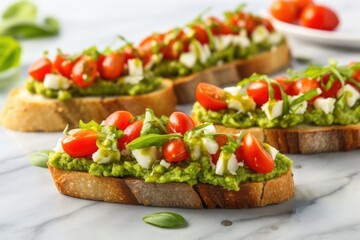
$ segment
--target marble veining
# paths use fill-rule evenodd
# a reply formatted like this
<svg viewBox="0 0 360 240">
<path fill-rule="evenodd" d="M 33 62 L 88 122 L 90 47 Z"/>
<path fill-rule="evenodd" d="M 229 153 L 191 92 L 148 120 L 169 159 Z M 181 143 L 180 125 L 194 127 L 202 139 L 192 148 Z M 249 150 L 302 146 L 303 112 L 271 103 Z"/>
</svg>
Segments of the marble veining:
<svg viewBox="0 0 360 240">
<path fill-rule="evenodd" d="M 62 133 L 21 133 L 0 128 L 0 240 L 15 239 L 55 239 L 179 239 L 270 239 L 279 240 L 295 239 L 360 239 L 360 150 L 350 152 L 307 155 L 290 155 L 294 162 L 295 197 L 287 202 L 262 208 L 236 210 L 220 209 L 206 210 L 172 209 L 114 204 L 77 199 L 59 194 L 47 169 L 30 166 L 27 156 L 34 151 L 53 148 Z M 86 5 L 81 1 L 51 1 L 37 0 L 40 12 L 57 16 L 61 20 L 62 34 L 55 38 L 23 41 L 23 64 L 20 69 L 21 79 L 7 84 L 0 83 L 0 108 L 2 108 L 9 89 L 23 84 L 29 63 L 41 55 L 44 50 L 49 50 L 52 55 L 58 47 L 70 52 L 92 45 L 105 46 L 112 42 L 116 34 L 122 34 L 136 41 L 152 31 L 163 30 L 190 20 L 208 6 L 212 6 L 214 15 L 218 15 L 226 9 L 232 9 L 240 3 L 228 0 L 223 1 L 211 0 L 205 2 L 185 0 L 179 1 L 110 1 L 87 1 Z M 309 57 L 314 63 L 325 64 L 329 58 L 335 58 L 341 63 L 345 64 L 353 60 L 360 60 L 360 50 L 338 49 L 315 45 L 290 38 L 293 55 Z M 145 215 L 160 211 L 172 211 L 183 215 L 187 221 L 187 227 L 179 229 L 160 229 L 144 223 L 142 219 Z M 360 2 L 347 0 L 333 2 L 318 0 L 336 6 L 338 10 L 347 13 L 346 19 L 360 20 L 354 9 L 360 9 Z M 248 8 L 256 13 L 271 1 L 257 1 L 248 1 Z M 189 113 L 192 105 L 181 105 L 177 109 Z M 1 12 L 12 0 L 2 0 L 0 7 Z M 306 67 L 294 61 L 292 67 L 299 69 Z M 224 219 L 233 222 L 229 227 L 221 224 Z M 351 2 L 352 10 L 347 12 L 346 8 Z"/>
</svg>

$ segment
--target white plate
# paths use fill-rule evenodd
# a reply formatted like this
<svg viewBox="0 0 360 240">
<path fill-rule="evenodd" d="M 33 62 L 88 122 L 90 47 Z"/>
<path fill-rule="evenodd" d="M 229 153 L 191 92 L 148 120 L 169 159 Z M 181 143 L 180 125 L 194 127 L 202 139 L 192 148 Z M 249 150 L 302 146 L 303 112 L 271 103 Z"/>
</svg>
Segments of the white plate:
<svg viewBox="0 0 360 240">
<path fill-rule="evenodd" d="M 297 25 L 293 24 L 289 24 L 275 19 L 273 19 L 273 23 L 276 28 L 286 34 L 303 40 L 320 44 L 331 46 L 351 48 L 360 48 L 360 32 L 352 31 L 342 31 L 340 27 L 338 31 L 325 31 L 307 28 Z"/>
</svg>

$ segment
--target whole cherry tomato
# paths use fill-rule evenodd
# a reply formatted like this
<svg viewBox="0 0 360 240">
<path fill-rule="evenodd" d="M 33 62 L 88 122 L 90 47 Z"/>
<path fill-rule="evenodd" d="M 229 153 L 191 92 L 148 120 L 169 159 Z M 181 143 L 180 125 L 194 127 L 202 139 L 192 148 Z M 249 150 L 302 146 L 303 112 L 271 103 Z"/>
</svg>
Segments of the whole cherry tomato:
<svg viewBox="0 0 360 240">
<path fill-rule="evenodd" d="M 226 92 L 222 89 L 213 85 L 205 83 L 199 83 L 196 89 L 196 98 L 199 103 L 205 108 L 209 110 L 218 111 L 223 109 L 227 109 L 226 96 Z"/>
<path fill-rule="evenodd" d="M 170 115 L 167 125 L 167 131 L 170 133 L 179 133 L 183 134 L 187 131 L 192 130 L 195 126 L 194 122 L 193 121 L 189 116 L 182 112 L 175 112 Z"/>
<path fill-rule="evenodd" d="M 76 62 L 72 70 L 71 77 L 71 78 L 77 86 L 84 88 L 90 86 L 95 80 L 97 76 L 97 62 L 93 59 L 88 56 L 83 56 Z"/>
<path fill-rule="evenodd" d="M 113 113 L 106 118 L 105 123 L 107 125 L 114 125 L 119 129 L 124 131 L 130 124 L 133 118 L 133 116 L 130 112 L 126 111 L 117 111 Z"/>
<path fill-rule="evenodd" d="M 298 5 L 294 2 L 292 1 L 282 0 L 278 0 L 274 2 L 273 2 L 270 8 L 270 11 L 273 17 L 281 21 L 289 23 L 295 23 L 299 18 L 299 14 L 300 14 Z"/>
<path fill-rule="evenodd" d="M 29 74 L 34 80 L 39 81 L 43 81 L 46 75 L 47 74 L 52 73 L 52 63 L 47 57 L 43 57 L 34 62 L 30 67 L 28 72 Z"/>
<path fill-rule="evenodd" d="M 90 155 L 97 151 L 98 149 L 96 142 L 98 135 L 96 131 L 88 129 L 75 129 L 77 130 L 72 130 L 68 133 L 71 135 L 66 136 L 62 141 L 62 146 L 65 152 L 71 156 L 74 157 L 85 157 Z"/>
<path fill-rule="evenodd" d="M 177 139 L 171 139 L 169 140 L 163 145 L 162 150 L 163 156 L 166 161 L 171 162 L 178 162 L 183 161 L 189 158 L 189 153 L 186 147 L 184 140 L 180 138 L 175 138 Z"/>
<path fill-rule="evenodd" d="M 125 57 L 123 53 L 121 52 L 113 52 L 109 54 L 108 54 L 103 57 L 99 58 L 97 65 L 100 73 L 100 75 L 103 79 L 110 80 L 114 80 L 118 78 L 122 73 L 124 71 Z"/>
<path fill-rule="evenodd" d="M 328 7 L 320 5 L 309 5 L 302 11 L 300 20 L 300 24 L 305 27 L 317 29 L 330 31 L 335 29 L 338 25 L 339 23 L 339 19 L 336 13 Z"/>
</svg>

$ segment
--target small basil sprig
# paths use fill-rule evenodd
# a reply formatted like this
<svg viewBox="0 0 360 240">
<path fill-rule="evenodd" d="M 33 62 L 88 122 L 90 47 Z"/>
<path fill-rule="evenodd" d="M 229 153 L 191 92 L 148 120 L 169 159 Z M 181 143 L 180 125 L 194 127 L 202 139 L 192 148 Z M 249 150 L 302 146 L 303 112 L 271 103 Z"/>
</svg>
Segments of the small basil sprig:
<svg viewBox="0 0 360 240">
<path fill-rule="evenodd" d="M 19 43 L 13 38 L 9 36 L 4 36 L 6 37 L 0 37 L 0 72 L 19 66 L 20 62 L 21 52 L 21 47 Z"/>
<path fill-rule="evenodd" d="M 5 11 L 2 16 L 2 20 L 3 20 L 0 24 L 0 36 L 4 35 L 8 35 L 12 36 L 16 38 L 31 38 L 44 37 L 56 35 L 59 33 L 59 23 L 56 18 L 50 17 L 46 17 L 42 23 L 37 23 L 37 11 L 36 6 L 32 3 L 28 1 L 19 1 L 9 6 Z"/>
<path fill-rule="evenodd" d="M 40 150 L 42 151 L 37 151 L 30 154 L 29 157 L 29 161 L 32 165 L 40 167 L 47 168 L 47 163 L 49 158 L 49 154 L 53 151 L 51 150 Z"/>
<path fill-rule="evenodd" d="M 151 214 L 144 217 L 143 220 L 145 222 L 152 225 L 163 228 L 177 228 L 182 227 L 186 225 L 186 220 L 180 215 L 176 213 L 172 212 L 160 212 L 152 214 Z"/>
<path fill-rule="evenodd" d="M 166 127 L 166 123 L 162 121 L 163 120 L 155 116 L 154 112 L 150 109 L 146 109 L 145 114 L 145 116 L 143 126 L 141 130 L 141 136 L 149 134 L 162 134 L 167 133 Z"/>
<path fill-rule="evenodd" d="M 134 140 L 128 144 L 127 143 L 127 148 L 131 150 L 140 149 L 152 146 L 161 146 L 167 141 L 170 139 L 174 138 L 178 138 L 182 136 L 183 135 L 179 134 L 175 133 L 176 134 L 169 134 L 165 135 L 157 134 L 150 134 L 142 136 Z"/>
</svg>

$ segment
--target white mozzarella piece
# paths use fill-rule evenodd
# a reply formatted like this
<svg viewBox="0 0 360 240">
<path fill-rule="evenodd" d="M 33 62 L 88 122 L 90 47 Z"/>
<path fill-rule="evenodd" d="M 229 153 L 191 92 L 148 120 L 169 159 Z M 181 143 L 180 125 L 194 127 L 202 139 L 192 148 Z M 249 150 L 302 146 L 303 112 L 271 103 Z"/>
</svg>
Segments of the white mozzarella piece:
<svg viewBox="0 0 360 240">
<path fill-rule="evenodd" d="M 161 165 L 166 168 L 169 168 L 171 164 L 163 159 L 160 161 L 160 165 Z"/>
<path fill-rule="evenodd" d="M 270 100 L 264 104 L 261 108 L 265 113 L 268 119 L 271 120 L 272 120 L 277 117 L 282 115 L 283 111 L 283 102 L 282 100 L 280 101 Z"/>
<path fill-rule="evenodd" d="M 185 52 L 187 53 L 182 53 L 180 56 L 180 60 L 179 58 L 180 63 L 181 63 L 188 68 L 192 68 L 195 64 L 197 59 L 196 54 L 192 52 Z"/>
<path fill-rule="evenodd" d="M 265 26 L 261 25 L 259 25 L 253 30 L 252 34 L 252 38 L 253 42 L 257 44 L 263 42 L 267 40 L 269 36 L 269 32 Z"/>
<path fill-rule="evenodd" d="M 133 84 L 133 85 L 137 84 L 142 80 L 145 78 L 141 75 L 136 75 L 138 76 L 125 76 L 124 78 L 124 82 L 126 83 Z"/>
<path fill-rule="evenodd" d="M 308 103 L 307 101 L 303 101 L 293 106 L 291 106 L 291 110 L 296 114 L 303 114 L 305 113 L 307 109 Z M 302 95 L 297 95 L 295 96 L 288 96 L 288 99 L 290 104 L 299 97 Z"/>
<path fill-rule="evenodd" d="M 213 37 L 215 48 L 218 52 L 219 51 L 226 49 L 233 41 L 233 35 L 221 35 L 219 36 L 215 36 Z"/>
<path fill-rule="evenodd" d="M 206 44 L 202 45 L 199 41 L 195 40 L 190 43 L 190 52 L 193 52 L 197 57 L 201 63 L 206 63 L 207 59 L 210 57 L 211 53 L 209 46 Z"/>
<path fill-rule="evenodd" d="M 216 132 L 215 126 L 212 124 L 211 124 L 199 130 L 202 131 L 206 134 L 215 134 Z"/>
<path fill-rule="evenodd" d="M 326 98 L 318 97 L 314 102 L 314 108 L 322 110 L 324 113 L 329 114 L 327 113 L 332 113 L 335 107 L 336 98 Z"/>
<path fill-rule="evenodd" d="M 219 147 L 219 146 L 215 140 L 211 138 L 207 137 L 203 138 L 202 137 L 202 141 L 204 146 L 209 154 L 214 154 L 218 151 Z"/>
<path fill-rule="evenodd" d="M 142 61 L 138 59 L 129 59 L 128 62 L 129 75 L 132 76 L 143 76 L 143 68 Z"/>
<path fill-rule="evenodd" d="M 229 87 L 223 88 L 225 89 L 223 90 L 229 93 L 234 96 L 237 95 L 239 95 L 241 93 L 242 87 L 240 86 L 233 86 Z"/>
<path fill-rule="evenodd" d="M 232 42 L 233 40 L 233 45 L 243 47 L 241 48 L 246 48 L 250 46 L 251 43 L 248 37 L 247 38 L 247 34 L 246 30 L 242 29 L 244 30 L 241 30 L 239 34 L 235 36 L 233 36 Z"/>
<path fill-rule="evenodd" d="M 109 162 L 114 161 L 120 160 L 121 157 L 120 152 L 116 151 L 111 151 L 99 149 L 94 153 L 93 153 L 92 157 L 93 161 L 100 164 L 104 164 Z"/>
<path fill-rule="evenodd" d="M 54 152 L 63 153 L 64 151 L 62 146 L 62 142 L 63 138 L 59 138 L 55 147 L 53 150 Z"/>
<path fill-rule="evenodd" d="M 275 160 L 276 156 L 279 152 L 277 149 L 270 145 L 266 143 L 263 144 L 265 150 L 270 154 L 273 160 Z"/>
<path fill-rule="evenodd" d="M 345 100 L 346 104 L 350 107 L 353 107 L 357 101 L 360 97 L 360 93 L 358 92 L 356 88 L 355 88 L 351 85 L 350 84 L 346 84 L 343 89 L 345 96 Z M 342 94 L 342 89 L 340 89 L 338 93 L 338 97 L 340 97 Z"/>
<path fill-rule="evenodd" d="M 146 148 L 132 150 L 132 154 L 137 161 L 141 167 L 148 169 L 150 168 L 157 159 L 158 151 L 156 147 L 154 146 Z"/>
<path fill-rule="evenodd" d="M 216 165 L 215 172 L 218 175 L 222 175 L 227 172 L 233 175 L 236 175 L 236 170 L 238 169 L 239 165 L 236 158 L 235 154 L 232 153 L 229 158 L 228 154 L 224 154 L 222 151 L 221 153 L 218 160 Z"/>
<path fill-rule="evenodd" d="M 233 98 L 228 100 L 227 105 L 228 103 L 228 108 L 237 110 L 239 112 L 247 112 L 255 110 L 256 106 L 256 104 L 253 100 L 253 99 L 248 96 L 243 96 L 240 98 Z"/>
<path fill-rule="evenodd" d="M 43 83 L 45 88 L 58 90 L 59 89 L 68 89 L 71 85 L 71 80 L 58 74 L 46 74 L 45 78 Z"/>
</svg>

